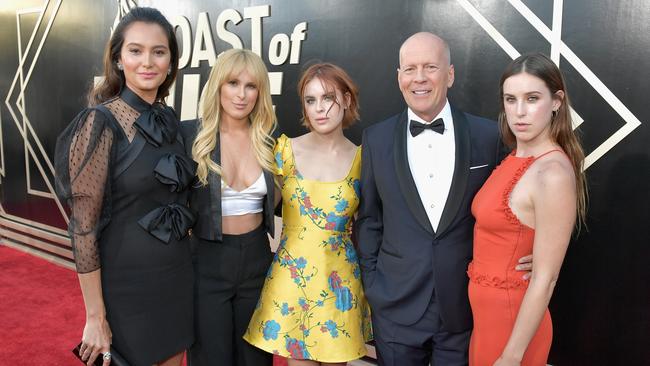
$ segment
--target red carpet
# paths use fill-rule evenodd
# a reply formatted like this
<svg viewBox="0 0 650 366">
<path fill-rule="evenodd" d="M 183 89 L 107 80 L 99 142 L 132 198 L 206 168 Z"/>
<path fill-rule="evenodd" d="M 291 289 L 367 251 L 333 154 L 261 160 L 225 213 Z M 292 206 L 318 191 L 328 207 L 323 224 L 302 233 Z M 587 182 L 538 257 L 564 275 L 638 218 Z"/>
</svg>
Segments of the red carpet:
<svg viewBox="0 0 650 366">
<path fill-rule="evenodd" d="M 67 366 L 81 364 L 70 352 L 80 338 L 84 323 L 83 303 L 76 276 L 74 272 L 20 251 L 0 245 L 0 365 L 63 365 Z"/>
<path fill-rule="evenodd" d="M 70 352 L 80 339 L 84 324 L 83 301 L 75 272 L 6 246 L 0 245 L 0 365 L 22 366 L 45 365 L 75 366 L 82 365 Z M 286 360 L 276 357 L 274 366 L 286 366 Z"/>
</svg>

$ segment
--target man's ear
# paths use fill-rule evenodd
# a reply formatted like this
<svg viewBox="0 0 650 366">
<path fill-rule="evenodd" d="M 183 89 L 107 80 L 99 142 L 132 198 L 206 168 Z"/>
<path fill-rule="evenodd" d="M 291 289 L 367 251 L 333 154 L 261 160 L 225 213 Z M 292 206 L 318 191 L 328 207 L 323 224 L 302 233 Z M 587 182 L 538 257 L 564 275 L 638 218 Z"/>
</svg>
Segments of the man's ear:
<svg viewBox="0 0 650 366">
<path fill-rule="evenodd" d="M 447 87 L 450 88 L 451 88 L 454 82 L 455 78 L 455 70 L 453 64 L 451 64 L 450 66 L 449 64 L 448 76 L 448 80 Z"/>
</svg>

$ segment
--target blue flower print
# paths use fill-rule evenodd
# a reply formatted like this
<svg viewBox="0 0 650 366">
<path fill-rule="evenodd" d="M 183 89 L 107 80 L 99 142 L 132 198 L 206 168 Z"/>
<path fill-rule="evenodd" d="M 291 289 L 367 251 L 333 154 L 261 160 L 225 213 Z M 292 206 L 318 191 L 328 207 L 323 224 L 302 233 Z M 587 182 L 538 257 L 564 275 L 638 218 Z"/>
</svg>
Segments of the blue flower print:
<svg viewBox="0 0 650 366">
<path fill-rule="evenodd" d="M 283 163 L 282 156 L 281 152 L 277 152 L 275 155 L 275 160 L 277 167 L 281 170 L 283 167 Z"/>
<path fill-rule="evenodd" d="M 343 312 L 350 310 L 352 307 L 352 295 L 351 290 L 347 287 L 342 287 L 333 291 L 336 297 L 335 305 L 337 309 Z"/>
<path fill-rule="evenodd" d="M 296 339 L 285 336 L 285 346 L 286 350 L 290 353 L 291 358 L 298 359 L 298 360 L 305 359 L 311 359 L 311 356 L 307 350 L 304 342 Z"/>
<path fill-rule="evenodd" d="M 329 332 L 333 339 L 338 337 L 338 334 L 337 323 L 331 320 L 329 320 L 325 322 L 325 326 Z"/>
<path fill-rule="evenodd" d="M 280 310 L 281 314 L 281 315 L 285 316 L 289 314 L 289 307 L 287 302 L 284 302 L 282 305 Z"/>
<path fill-rule="evenodd" d="M 349 205 L 348 201 L 344 199 L 341 199 L 336 203 L 335 208 L 337 212 L 343 212 Z"/>
<path fill-rule="evenodd" d="M 350 263 L 354 264 L 358 262 L 358 259 L 357 254 L 353 246 L 354 245 L 346 245 L 345 250 L 346 248 L 346 260 L 349 264 Z"/>
<path fill-rule="evenodd" d="M 307 263 L 307 260 L 303 257 L 299 257 L 299 258 L 295 260 L 296 267 L 299 269 L 304 269 Z"/>
<path fill-rule="evenodd" d="M 324 229 L 328 230 L 345 231 L 346 229 L 346 225 L 348 221 L 348 216 L 340 216 L 333 212 L 329 212 L 326 218 L 327 222 Z"/>
<path fill-rule="evenodd" d="M 336 298 L 335 305 L 337 309 L 343 312 L 350 310 L 352 307 L 352 300 L 353 296 L 349 288 L 342 285 L 342 281 L 337 272 L 338 271 L 333 271 L 330 275 L 328 279 L 330 289 L 334 292 Z"/>
<path fill-rule="evenodd" d="M 345 246 L 346 252 L 346 261 L 351 264 L 352 264 L 353 268 L 353 274 L 356 279 L 360 278 L 360 269 L 358 261 L 358 257 L 353 245 L 349 244 Z"/>
<path fill-rule="evenodd" d="M 278 333 L 281 327 L 280 326 L 275 320 L 269 320 L 265 322 L 263 332 L 263 336 L 265 340 L 269 340 L 271 339 L 276 340 L 278 336 Z"/>
<path fill-rule="evenodd" d="M 361 184 L 359 179 L 354 179 L 354 180 L 352 183 L 353 188 L 357 197 L 360 197 L 361 195 L 360 189 Z"/>
<path fill-rule="evenodd" d="M 346 229 L 346 225 L 348 221 L 348 216 L 338 216 L 336 222 L 336 230 L 339 231 L 345 231 Z"/>
<path fill-rule="evenodd" d="M 360 278 L 361 273 L 360 269 L 360 265 L 359 267 L 358 265 L 354 267 L 354 269 L 353 274 L 356 279 Z"/>
</svg>

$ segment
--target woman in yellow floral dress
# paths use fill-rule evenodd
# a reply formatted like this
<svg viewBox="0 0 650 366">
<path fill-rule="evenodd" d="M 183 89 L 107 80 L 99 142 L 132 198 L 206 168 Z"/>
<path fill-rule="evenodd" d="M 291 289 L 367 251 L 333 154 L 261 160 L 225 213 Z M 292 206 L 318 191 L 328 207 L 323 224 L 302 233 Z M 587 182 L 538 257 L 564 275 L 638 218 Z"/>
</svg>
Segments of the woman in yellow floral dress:
<svg viewBox="0 0 650 366">
<path fill-rule="evenodd" d="M 282 185 L 283 215 L 283 229 L 280 244 L 266 280 L 261 297 L 244 337 L 250 343 L 266 351 L 288 358 L 289 366 L 306 365 L 343 365 L 366 354 L 365 343 L 371 336 L 369 308 L 363 292 L 357 255 L 350 237 L 352 222 L 359 203 L 361 150 L 344 136 L 342 130 L 358 119 L 357 87 L 343 70 L 335 65 L 325 63 L 313 65 L 305 71 L 298 85 L 303 108 L 303 122 L 310 132 L 293 140 L 284 135 L 278 139 L 275 150 L 277 174 Z"/>
</svg>

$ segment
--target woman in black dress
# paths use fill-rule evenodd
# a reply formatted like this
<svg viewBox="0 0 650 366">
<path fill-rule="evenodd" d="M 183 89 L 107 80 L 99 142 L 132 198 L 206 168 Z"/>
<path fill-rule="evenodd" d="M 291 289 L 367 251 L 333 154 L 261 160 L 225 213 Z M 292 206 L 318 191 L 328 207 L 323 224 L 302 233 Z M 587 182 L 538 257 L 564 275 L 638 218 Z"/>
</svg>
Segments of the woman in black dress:
<svg viewBox="0 0 650 366">
<path fill-rule="evenodd" d="M 110 364 L 110 344 L 132 365 L 180 365 L 183 353 L 193 342 L 193 280 L 190 248 L 186 234 L 195 221 L 195 214 L 187 208 L 188 188 L 193 179 L 196 165 L 185 153 L 175 112 L 163 102 L 176 76 L 178 64 L 178 48 L 172 26 L 159 11 L 151 8 L 135 8 L 120 21 L 107 45 L 104 60 L 104 81 L 89 94 L 90 107 L 81 112 L 58 138 L 56 153 L 57 189 L 61 198 L 67 201 L 71 209 L 69 228 L 75 261 L 87 315 L 80 353 L 90 366 L 100 354 L 104 354 L 104 366 Z"/>
</svg>

